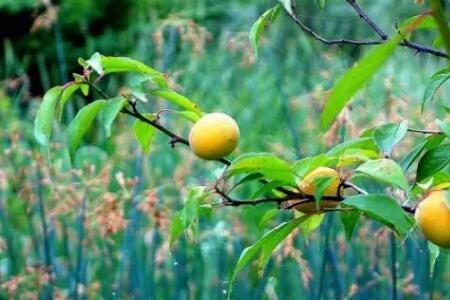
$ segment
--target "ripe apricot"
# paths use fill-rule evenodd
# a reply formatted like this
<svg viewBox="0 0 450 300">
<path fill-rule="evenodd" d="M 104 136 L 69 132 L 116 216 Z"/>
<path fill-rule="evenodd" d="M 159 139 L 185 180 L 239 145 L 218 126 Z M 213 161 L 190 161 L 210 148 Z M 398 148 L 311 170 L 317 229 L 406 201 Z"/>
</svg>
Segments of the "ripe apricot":
<svg viewBox="0 0 450 300">
<path fill-rule="evenodd" d="M 200 118 L 191 129 L 189 136 L 189 143 L 194 154 L 201 158 L 208 160 L 213 160 L 223 158 L 232 152 L 237 146 L 240 134 L 238 125 L 233 118 L 223 113 L 210 113 Z"/>
<path fill-rule="evenodd" d="M 340 178 L 338 172 L 332 168 L 324 167 L 319 167 L 305 176 L 299 183 L 299 187 L 302 192 L 307 195 L 314 195 L 316 190 L 317 181 L 322 177 L 324 178 L 329 177 L 333 178 L 329 186 L 324 190 L 323 196 L 337 196 L 339 193 Z M 305 214 L 309 214 L 313 213 L 317 211 L 315 202 L 309 202 L 307 203 L 300 204 L 294 207 L 297 210 Z M 320 200 L 320 209 L 329 208 L 333 208 L 337 206 L 339 202 L 331 200 Z"/>
<path fill-rule="evenodd" d="M 442 190 L 433 190 L 421 201 L 416 210 L 415 215 L 416 222 L 425 237 L 430 241 L 439 246 L 446 248 L 450 248 L 450 210 L 446 203 L 446 192 Z"/>
</svg>

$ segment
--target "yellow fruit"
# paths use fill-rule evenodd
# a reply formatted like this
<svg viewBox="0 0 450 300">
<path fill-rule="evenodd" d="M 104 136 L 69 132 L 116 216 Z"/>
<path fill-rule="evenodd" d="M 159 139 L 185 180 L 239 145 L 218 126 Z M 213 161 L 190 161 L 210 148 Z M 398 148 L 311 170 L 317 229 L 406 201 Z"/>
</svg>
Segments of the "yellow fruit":
<svg viewBox="0 0 450 300">
<path fill-rule="evenodd" d="M 336 170 L 326 167 L 319 167 L 308 174 L 300 181 L 299 186 L 300 190 L 305 194 L 314 196 L 317 182 L 321 177 L 332 177 L 333 179 L 328 187 L 324 190 L 323 196 L 337 196 L 339 192 L 340 178 L 338 173 Z M 307 202 L 309 203 L 300 204 L 294 207 L 294 208 L 303 213 L 308 214 L 313 213 L 317 211 L 315 202 Z M 320 209 L 329 208 L 333 208 L 337 206 L 339 202 L 331 200 L 320 200 Z"/>
<path fill-rule="evenodd" d="M 446 248 L 450 248 L 450 210 L 445 202 L 445 192 L 441 190 L 434 190 L 427 195 L 418 206 L 415 213 L 416 222 L 425 237 L 430 241 L 439 246 Z"/>
<path fill-rule="evenodd" d="M 202 117 L 195 123 L 190 132 L 189 137 L 189 143 L 194 154 L 201 158 L 208 160 L 213 160 L 223 158 L 232 152 L 237 146 L 240 134 L 238 125 L 233 118 L 223 113 L 211 113 Z"/>
</svg>

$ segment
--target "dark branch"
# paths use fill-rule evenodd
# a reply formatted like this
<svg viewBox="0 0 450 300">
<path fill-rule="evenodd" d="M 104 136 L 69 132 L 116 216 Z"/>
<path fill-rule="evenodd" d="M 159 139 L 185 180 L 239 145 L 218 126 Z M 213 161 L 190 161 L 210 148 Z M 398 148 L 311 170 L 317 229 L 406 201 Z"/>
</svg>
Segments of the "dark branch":
<svg viewBox="0 0 450 300">
<path fill-rule="evenodd" d="M 289 17 L 306 33 L 315 39 L 327 45 L 352 45 L 357 46 L 376 45 L 384 43 L 389 37 L 371 18 L 356 2 L 356 0 L 346 0 L 358 14 L 362 20 L 368 24 L 377 34 L 381 39 L 379 40 L 360 40 L 342 39 L 338 39 L 330 40 L 323 37 L 307 26 L 294 15 L 289 12 L 285 10 Z M 449 56 L 444 52 L 418 43 L 412 42 L 405 40 L 398 45 L 415 50 L 418 53 L 427 53 L 438 57 L 449 58 Z"/>
<path fill-rule="evenodd" d="M 353 8 L 358 14 L 362 20 L 368 24 L 378 35 L 382 40 L 386 40 L 389 38 L 387 34 L 388 33 L 383 32 L 385 31 L 379 27 L 364 10 L 360 7 L 356 1 L 357 0 L 346 0 Z"/>
<path fill-rule="evenodd" d="M 432 130 L 425 130 L 412 128 L 408 128 L 408 131 L 411 132 L 425 134 L 426 134 L 443 135 L 444 133 L 440 131 Z"/>
</svg>

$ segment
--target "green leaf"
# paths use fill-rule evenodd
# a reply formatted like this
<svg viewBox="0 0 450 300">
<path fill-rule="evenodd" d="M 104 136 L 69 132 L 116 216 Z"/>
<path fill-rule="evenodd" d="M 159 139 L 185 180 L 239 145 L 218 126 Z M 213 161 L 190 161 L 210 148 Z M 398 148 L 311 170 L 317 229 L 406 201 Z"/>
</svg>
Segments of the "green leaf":
<svg viewBox="0 0 450 300">
<path fill-rule="evenodd" d="M 102 58 L 100 54 L 98 53 L 94 53 L 91 57 L 91 58 L 86 61 L 87 65 L 89 66 L 99 74 L 102 75 L 104 74 L 102 63 Z"/>
<path fill-rule="evenodd" d="M 264 30 L 267 24 L 270 23 L 274 22 L 279 13 L 281 9 L 281 5 L 279 4 L 269 9 L 261 15 L 253 25 L 252 25 L 249 36 L 250 42 L 254 50 L 255 55 L 256 59 L 258 55 L 258 47 L 259 41 Z"/>
<path fill-rule="evenodd" d="M 261 218 L 258 225 L 260 228 L 264 228 L 270 220 L 272 220 L 278 213 L 279 215 L 280 210 L 277 208 L 272 208 L 274 209 L 270 209 L 264 213 L 264 214 Z"/>
<path fill-rule="evenodd" d="M 317 0 L 318 3 L 321 10 L 323 10 L 325 8 L 326 4 L 326 0 Z"/>
<path fill-rule="evenodd" d="M 450 79 L 450 70 L 447 66 L 447 68 L 442 69 L 437 72 L 433 74 L 425 89 L 424 95 L 422 99 L 421 108 L 421 112 L 423 112 L 425 105 L 430 101 L 431 101 L 434 95 L 439 88 L 440 87 L 449 79 Z"/>
<path fill-rule="evenodd" d="M 430 256 L 429 254 L 430 262 L 430 276 L 432 277 L 434 273 L 435 269 L 435 265 L 438 258 L 440 254 L 440 250 L 439 246 L 436 245 L 431 242 L 429 242 L 427 243 Z"/>
<path fill-rule="evenodd" d="M 450 163 L 450 144 L 442 144 L 426 152 L 420 160 L 418 165 L 417 172 L 416 181 L 421 182 L 443 169 Z"/>
<path fill-rule="evenodd" d="M 194 123 L 201 117 L 199 114 L 193 111 L 176 111 L 176 113 L 188 120 Z"/>
<path fill-rule="evenodd" d="M 76 83 L 73 83 L 64 88 L 61 97 L 59 104 L 59 120 L 61 120 L 65 105 L 70 98 L 73 94 L 75 92 L 80 88 L 80 84 Z"/>
<path fill-rule="evenodd" d="M 336 178 L 331 176 L 319 176 L 321 177 L 314 178 L 313 182 L 314 190 L 314 195 L 316 207 L 317 210 L 321 209 L 320 208 L 320 203 L 323 195 L 326 190 L 332 183 Z"/>
<path fill-rule="evenodd" d="M 397 33 L 390 40 L 383 44 L 377 46 L 372 50 L 363 58 L 343 75 L 332 88 L 330 96 L 326 103 L 322 114 L 321 125 L 322 130 L 328 129 L 334 120 L 349 101 L 372 77 L 385 63 L 387 60 L 393 53 L 396 47 L 404 38 L 402 34 Z"/>
<path fill-rule="evenodd" d="M 355 165 L 360 164 L 369 160 L 378 158 L 379 156 L 377 152 L 371 150 L 357 149 L 347 149 L 343 154 L 339 156 L 338 167 L 340 168 Z"/>
<path fill-rule="evenodd" d="M 379 194 L 373 194 L 369 195 L 359 195 L 346 198 L 342 203 L 349 206 L 357 208 L 369 217 L 381 222 L 393 229 L 402 236 L 406 235 L 412 227 L 413 223 L 410 217 L 406 215 L 406 214 L 402 208 L 396 200 L 385 195 Z"/>
<path fill-rule="evenodd" d="M 330 156 L 326 154 L 320 154 L 316 156 L 307 157 L 297 161 L 292 165 L 292 167 L 297 177 L 302 178 L 317 168 L 321 166 L 332 167 L 336 165 L 337 161 L 336 157 Z"/>
<path fill-rule="evenodd" d="M 70 124 L 67 130 L 67 135 L 69 146 L 69 151 L 73 157 L 77 148 L 80 144 L 83 138 L 87 131 L 90 127 L 93 121 L 99 112 L 108 104 L 108 100 L 97 100 L 83 107 L 77 114 Z"/>
<path fill-rule="evenodd" d="M 150 145 L 153 138 L 156 132 L 156 129 L 152 126 L 138 119 L 134 122 L 133 126 L 133 130 L 136 138 L 138 142 L 141 147 L 144 154 L 148 155 L 150 151 Z M 154 118 L 154 117 L 150 115 L 146 115 L 146 117 L 150 119 Z"/>
<path fill-rule="evenodd" d="M 272 154 L 268 153 L 246 153 L 236 158 L 232 163 L 228 169 L 228 175 L 233 176 L 244 173 L 250 174 L 253 173 L 259 173 L 264 175 L 264 177 L 268 179 L 281 181 L 287 184 L 295 185 L 295 176 L 292 167 L 288 163 Z"/>
<path fill-rule="evenodd" d="M 202 113 L 197 104 L 196 104 L 189 99 L 182 95 L 175 92 L 175 91 L 168 89 L 158 89 L 156 90 L 152 90 L 151 93 L 152 95 L 160 97 L 165 99 L 190 111 L 194 112 L 201 117 Z"/>
<path fill-rule="evenodd" d="M 164 74 L 154 69 L 139 61 L 127 57 L 123 57 L 101 56 L 101 63 L 105 74 L 121 72 L 131 72 L 135 73 L 148 75 L 150 79 L 161 87 L 168 87 L 167 82 Z"/>
<path fill-rule="evenodd" d="M 424 139 L 418 142 L 410 151 L 399 163 L 399 164 L 404 172 L 405 172 L 410 168 L 413 163 L 420 155 L 425 148 L 428 142 L 428 138 L 424 138 Z"/>
<path fill-rule="evenodd" d="M 44 96 L 43 100 L 38 109 L 34 124 L 34 135 L 39 144 L 44 146 L 48 146 L 52 128 L 52 124 L 55 111 L 56 105 L 61 95 L 63 90 L 63 86 L 56 86 L 47 91 Z"/>
<path fill-rule="evenodd" d="M 358 149 L 367 150 L 378 151 L 378 149 L 376 145 L 372 136 L 368 137 L 363 137 L 356 139 L 347 141 L 337 145 L 330 149 L 327 153 L 328 156 L 339 156 L 350 149 Z"/>
<path fill-rule="evenodd" d="M 170 225 L 170 247 L 171 249 L 174 244 L 174 243 L 181 235 L 184 231 L 185 227 L 185 222 L 183 214 L 183 211 L 177 211 L 172 218 Z"/>
<path fill-rule="evenodd" d="M 438 126 L 447 137 L 448 138 L 450 138 L 450 123 L 442 121 L 437 119 L 436 122 Z"/>
<path fill-rule="evenodd" d="M 268 260 L 270 255 L 277 245 L 278 245 L 298 226 L 310 216 L 303 216 L 303 217 L 291 220 L 291 221 L 282 223 L 265 234 L 264 234 L 262 238 L 252 245 L 246 248 L 242 251 L 238 261 L 232 275 L 230 283 L 230 295 L 232 284 L 236 277 L 244 267 L 248 264 L 259 254 L 261 255 L 259 266 L 260 269 L 264 267 Z"/>
<path fill-rule="evenodd" d="M 103 108 L 100 112 L 99 115 L 99 119 L 103 125 L 105 132 L 107 137 L 110 137 L 111 133 L 111 129 L 113 121 L 114 121 L 127 101 L 124 97 L 120 96 L 120 97 L 113 98 L 108 100 L 108 105 Z"/>
<path fill-rule="evenodd" d="M 378 146 L 385 154 L 390 155 L 392 151 L 395 146 L 406 134 L 408 129 L 407 122 L 403 120 L 403 122 L 396 124 L 390 123 L 392 124 L 387 124 L 377 127 L 373 132 L 373 136 L 375 141 Z"/>
<path fill-rule="evenodd" d="M 313 214 L 298 226 L 300 227 L 302 233 L 306 240 L 308 240 L 310 236 L 311 233 L 321 225 L 324 219 L 325 215 L 324 213 L 319 213 L 321 214 Z"/>
<path fill-rule="evenodd" d="M 401 168 L 397 163 L 392 160 L 383 158 L 383 159 L 372 160 L 368 161 L 357 168 L 356 171 L 363 173 L 368 176 L 379 181 L 396 186 L 404 190 L 408 190 L 408 183 L 405 177 Z"/>
<path fill-rule="evenodd" d="M 256 199 L 256 198 L 261 196 L 262 195 L 268 194 L 274 190 L 275 188 L 284 186 L 285 185 L 283 182 L 283 181 L 274 180 L 270 182 L 263 185 L 254 192 L 250 198 L 251 199 Z"/>
<path fill-rule="evenodd" d="M 350 241 L 352 237 L 353 232 L 358 220 L 361 213 L 361 211 L 357 210 L 352 210 L 350 211 L 342 211 L 340 215 L 340 217 L 341 221 L 344 226 L 345 234 L 348 241 Z"/>
<path fill-rule="evenodd" d="M 295 6 L 295 2 L 292 1 L 294 0 L 280 0 L 278 1 L 282 3 L 284 8 L 289 14 L 293 15 L 294 13 L 293 14 L 293 9 L 291 9 Z"/>
</svg>

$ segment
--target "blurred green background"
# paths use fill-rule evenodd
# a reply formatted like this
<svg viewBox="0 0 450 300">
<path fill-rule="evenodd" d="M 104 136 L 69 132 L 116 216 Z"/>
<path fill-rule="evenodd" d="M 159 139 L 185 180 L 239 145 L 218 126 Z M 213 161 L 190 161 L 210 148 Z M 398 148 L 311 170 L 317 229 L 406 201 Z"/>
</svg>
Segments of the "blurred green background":
<svg viewBox="0 0 450 300">
<path fill-rule="evenodd" d="M 433 129 L 433 119 L 444 116 L 439 108 L 450 96 L 448 87 L 441 90 L 427 111 L 420 113 L 420 103 L 428 78 L 446 63 L 441 59 L 400 47 L 386 66 L 354 100 L 341 119 L 345 133 L 334 130 L 324 135 L 320 134 L 318 121 L 327 91 L 341 74 L 369 49 L 349 46 L 328 47 L 310 39 L 283 14 L 264 35 L 257 61 L 247 36 L 253 23 L 262 12 L 274 5 L 277 1 L 157 0 L 64 0 L 58 1 L 18 0 L 0 0 L 0 35 L 2 40 L 0 64 L 0 299 L 223 299 L 227 297 L 230 275 L 242 250 L 258 239 L 266 230 L 293 216 L 291 211 L 277 210 L 273 205 L 215 209 L 212 216 L 199 218 L 199 234 L 185 236 L 169 250 L 169 222 L 174 213 L 181 208 L 190 188 L 199 185 L 211 186 L 223 167 L 214 162 L 201 161 L 181 146 L 171 149 L 165 136 L 157 135 L 148 158 L 143 156 L 134 139 L 129 118 L 122 115 L 109 140 L 100 128 L 91 130 L 85 146 L 78 152 L 74 170 L 69 166 L 64 131 L 68 119 L 93 96 L 73 99 L 66 108 L 61 125 L 56 125 L 49 156 L 39 148 L 33 137 L 33 119 L 45 89 L 69 81 L 72 72 L 81 72 L 77 57 L 89 58 L 94 52 L 138 59 L 168 74 L 174 88 L 197 102 L 204 111 L 222 111 L 233 116 L 241 127 L 241 141 L 237 152 L 270 151 L 290 161 L 322 152 L 341 140 L 356 137 L 363 129 L 389 121 L 409 120 L 412 127 Z M 307 239 L 297 230 L 273 256 L 262 277 L 257 274 L 255 266 L 248 267 L 237 279 L 231 299 L 390 299 L 392 294 L 392 272 L 396 271 L 398 299 L 450 299 L 450 259 L 443 255 L 438 259 L 434 273 L 430 275 L 430 254 L 425 241 L 415 232 L 405 240 L 396 240 L 384 226 L 366 219 L 360 220 L 352 240 L 346 241 L 338 216 L 329 212 L 320 228 Z M 297 1 L 299 18 L 328 38 L 376 38 L 344 1 L 329 0 L 323 11 L 315 1 Z M 358 1 L 389 34 L 395 32 L 395 25 L 427 8 L 410 1 Z M 125 76 L 104 78 L 100 85 L 111 95 L 117 95 L 133 79 Z M 163 115 L 163 124 L 186 137 L 190 125 L 173 115 Z M 400 158 L 408 151 L 415 139 L 406 139 L 393 155 Z M 431 45 L 435 37 L 427 31 L 414 34 L 414 39 Z M 148 102 L 146 109 L 151 113 L 167 107 L 165 102 Z M 236 191 L 236 197 L 247 198 L 252 190 Z"/>
</svg>

